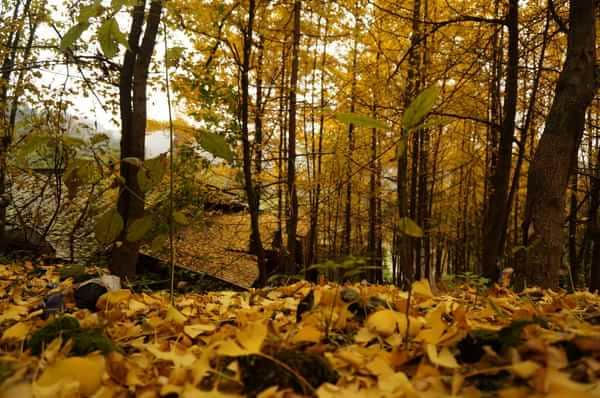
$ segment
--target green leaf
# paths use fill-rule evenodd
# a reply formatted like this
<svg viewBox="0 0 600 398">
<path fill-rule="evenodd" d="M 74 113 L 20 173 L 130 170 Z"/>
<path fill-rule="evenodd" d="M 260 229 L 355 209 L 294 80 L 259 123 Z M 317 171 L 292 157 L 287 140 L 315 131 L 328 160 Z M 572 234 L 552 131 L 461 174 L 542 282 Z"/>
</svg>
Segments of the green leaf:
<svg viewBox="0 0 600 398">
<path fill-rule="evenodd" d="M 118 23 L 116 21 L 113 17 L 103 22 L 103 24 L 97 29 L 97 38 L 100 44 L 103 53 L 107 58 L 111 58 L 115 56 L 118 52 L 118 44 L 116 39 L 113 34 L 114 30 L 114 25 Z M 116 29 L 118 30 L 118 24 Z"/>
<path fill-rule="evenodd" d="M 128 226 L 127 231 L 126 239 L 130 242 L 135 242 L 143 238 L 151 229 L 153 225 L 154 221 L 151 216 L 146 216 L 135 220 Z"/>
<path fill-rule="evenodd" d="M 167 57 L 167 66 L 170 67 L 176 66 L 179 62 L 185 49 L 184 47 L 180 46 L 176 46 L 174 47 L 168 48 Z"/>
<path fill-rule="evenodd" d="M 152 241 L 151 246 L 151 250 L 152 252 L 156 252 L 160 251 L 168 240 L 168 235 L 164 234 L 160 234 L 162 235 L 157 235 Z"/>
<path fill-rule="evenodd" d="M 183 225 L 187 225 L 189 224 L 189 220 L 185 214 L 181 212 L 174 212 L 173 215 L 173 220 L 178 224 Z"/>
<path fill-rule="evenodd" d="M 113 242 L 117 239 L 124 227 L 124 223 L 123 219 L 117 210 L 118 209 L 111 209 L 106 212 L 96 220 L 95 229 L 95 235 L 97 240 L 103 245 L 107 245 Z"/>
<path fill-rule="evenodd" d="M 110 139 L 108 135 L 103 133 L 98 133 L 100 134 L 94 134 L 90 139 L 90 141 L 91 145 L 95 145 L 100 143 L 109 141 L 109 139 Z"/>
<path fill-rule="evenodd" d="M 358 127 L 374 128 L 383 129 L 388 129 L 388 126 L 384 123 L 380 121 L 365 115 L 356 113 L 336 113 L 335 116 L 336 119 L 346 124 L 352 124 Z"/>
<path fill-rule="evenodd" d="M 89 19 L 94 17 L 98 17 L 104 10 L 104 8 L 98 0 L 92 4 L 85 6 L 80 7 L 80 13 L 77 19 L 79 23 L 88 23 Z"/>
<path fill-rule="evenodd" d="M 128 157 L 121 159 L 122 164 L 123 163 L 126 163 L 132 165 L 136 167 L 142 167 L 143 165 L 143 161 L 140 159 L 136 157 Z"/>
<path fill-rule="evenodd" d="M 60 46 L 61 51 L 65 51 L 67 49 L 71 48 L 73 44 L 89 26 L 89 23 L 79 23 L 69 29 L 66 34 L 62 37 L 61 41 Z"/>
<path fill-rule="evenodd" d="M 125 48 L 129 49 L 129 45 L 128 40 L 126 34 L 121 31 L 118 24 L 115 19 L 111 19 L 115 22 L 111 24 L 111 34 L 114 39 Z"/>
<path fill-rule="evenodd" d="M 199 143 L 202 148 L 213 155 L 217 157 L 223 158 L 229 162 L 233 162 L 233 153 L 229 145 L 223 136 L 205 130 L 200 133 L 199 139 Z"/>
<path fill-rule="evenodd" d="M 162 154 L 154 158 L 145 160 L 137 175 L 138 183 L 140 188 L 143 192 L 147 192 L 156 186 L 162 181 L 167 169 L 166 154 Z"/>
<path fill-rule="evenodd" d="M 405 235 L 417 238 L 423 237 L 424 233 L 420 226 L 416 224 L 413 220 L 407 217 L 402 217 L 399 221 L 398 225 L 399 231 Z"/>
<path fill-rule="evenodd" d="M 405 130 L 412 129 L 422 122 L 425 117 L 431 110 L 439 95 L 439 88 L 434 85 L 422 91 L 412 102 L 404 112 L 402 125 Z"/>
<path fill-rule="evenodd" d="M 124 6 L 134 6 L 137 4 L 137 0 L 112 0 L 111 3 L 111 7 L 114 12 L 118 11 Z"/>
</svg>

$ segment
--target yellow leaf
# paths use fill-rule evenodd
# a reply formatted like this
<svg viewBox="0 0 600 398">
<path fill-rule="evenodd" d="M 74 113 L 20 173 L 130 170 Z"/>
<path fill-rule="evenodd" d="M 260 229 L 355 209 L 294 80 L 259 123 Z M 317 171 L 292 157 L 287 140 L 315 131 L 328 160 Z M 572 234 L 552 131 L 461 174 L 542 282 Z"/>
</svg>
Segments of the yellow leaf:
<svg viewBox="0 0 600 398">
<path fill-rule="evenodd" d="M 394 372 L 391 366 L 389 359 L 380 354 L 376 356 L 366 365 L 366 369 L 372 374 L 376 376 L 383 376 Z"/>
<path fill-rule="evenodd" d="M 458 368 L 459 365 L 454 357 L 447 347 L 442 348 L 442 350 L 438 353 L 436 348 L 433 344 L 429 344 L 426 346 L 426 350 L 428 357 L 432 364 L 443 367 L 448 368 Z"/>
<path fill-rule="evenodd" d="M 173 350 L 167 351 L 161 351 L 157 346 L 149 344 L 145 346 L 146 350 L 154 355 L 157 359 L 172 362 L 176 366 L 180 366 L 187 367 L 192 365 L 196 361 L 196 357 L 192 353 L 188 352 L 181 353 Z"/>
<path fill-rule="evenodd" d="M 29 312 L 29 311 L 28 307 L 24 306 L 15 305 L 11 305 L 8 307 L 9 308 L 2 311 L 2 314 L 0 314 L 0 323 L 1 323 L 7 320 L 16 320 L 20 319 L 21 315 L 23 315 Z"/>
<path fill-rule="evenodd" d="M 367 326 L 370 331 L 379 335 L 385 337 L 391 336 L 396 331 L 398 327 L 399 313 L 389 309 L 375 312 L 367 319 Z"/>
<path fill-rule="evenodd" d="M 85 357 L 73 357 L 60 360 L 48 367 L 34 384 L 34 395 L 36 395 L 36 389 L 44 390 L 53 389 L 58 392 L 65 391 L 65 389 L 72 390 L 75 385 L 82 396 L 90 396 L 99 389 L 105 368 L 105 360 L 103 356 L 99 355 L 93 355 Z"/>
<path fill-rule="evenodd" d="M 428 313 L 425 319 L 426 324 L 424 325 L 428 328 L 421 330 L 416 339 L 426 344 L 437 344 L 440 340 L 446 330 L 447 326 L 446 322 L 442 318 L 445 312 L 445 305 L 442 304 L 438 305 L 435 310 Z"/>
<path fill-rule="evenodd" d="M 248 354 L 256 353 L 260 353 L 262 345 L 266 337 L 268 332 L 266 323 L 262 322 L 257 322 L 252 324 L 247 325 L 244 329 L 238 332 L 236 337 L 239 343 L 247 350 Z"/>
<path fill-rule="evenodd" d="M 316 343 L 320 342 L 322 335 L 320 331 L 315 327 L 310 325 L 308 326 L 301 327 L 298 331 L 290 340 L 291 343 L 302 343 L 300 342 Z"/>
<path fill-rule="evenodd" d="M 179 325 L 183 325 L 187 320 L 187 318 L 173 306 L 169 305 L 166 316 L 165 320 L 169 322 L 173 322 L 175 324 Z"/>
<path fill-rule="evenodd" d="M 2 342 L 13 341 L 19 341 L 17 342 L 23 341 L 29 332 L 31 328 L 31 324 L 22 322 L 19 322 L 4 331 L 1 340 Z"/>
<path fill-rule="evenodd" d="M 130 301 L 129 299 L 129 311 L 133 312 L 131 313 L 136 313 L 138 312 L 147 310 L 147 305 L 143 303 L 136 300 L 131 299 Z"/>
<path fill-rule="evenodd" d="M 195 325 L 190 325 L 184 326 L 183 330 L 185 334 L 189 336 L 191 339 L 195 338 L 199 335 L 212 332 L 216 330 L 216 326 L 212 324 L 193 324 Z"/>
<path fill-rule="evenodd" d="M 336 355 L 340 358 L 357 368 L 359 368 L 363 366 L 365 360 L 363 356 L 359 353 L 349 348 L 345 348 L 337 352 Z"/>
<path fill-rule="evenodd" d="M 412 294 L 416 296 L 421 296 L 427 298 L 432 298 L 433 296 L 433 292 L 432 294 L 431 288 L 427 279 L 422 279 L 422 280 L 414 282 L 412 286 Z"/>
<path fill-rule="evenodd" d="M 361 327 L 358 331 L 355 336 L 355 342 L 357 343 L 361 343 L 365 344 L 369 342 L 377 337 L 377 335 L 373 333 L 366 327 Z"/>
<path fill-rule="evenodd" d="M 511 366 L 513 373 L 524 379 L 527 379 L 534 375 L 536 371 L 540 368 L 540 365 L 533 361 L 529 360 L 516 363 Z"/>
<path fill-rule="evenodd" d="M 388 373 L 380 377 L 378 381 L 378 386 L 382 391 L 390 393 L 401 392 L 409 396 L 415 396 L 412 394 L 416 394 L 416 391 L 408 378 L 405 373 L 401 372 L 395 373 Z"/>
<path fill-rule="evenodd" d="M 99 297 L 96 305 L 98 309 L 102 310 L 109 306 L 113 306 L 128 301 L 131 296 L 131 291 L 126 289 L 118 289 L 120 290 L 110 291 Z"/>
<path fill-rule="evenodd" d="M 243 329 L 237 332 L 236 336 L 237 344 L 233 340 L 228 340 L 216 343 L 216 353 L 220 355 L 233 356 L 239 356 L 244 355 L 257 354 L 261 352 L 262 345 L 267 335 L 267 325 L 263 322 L 257 322 L 248 325 Z"/>
<path fill-rule="evenodd" d="M 215 345 L 216 347 L 215 351 L 218 355 L 231 356 L 237 356 L 248 355 L 247 350 L 241 347 L 232 340 L 226 340 Z"/>
</svg>

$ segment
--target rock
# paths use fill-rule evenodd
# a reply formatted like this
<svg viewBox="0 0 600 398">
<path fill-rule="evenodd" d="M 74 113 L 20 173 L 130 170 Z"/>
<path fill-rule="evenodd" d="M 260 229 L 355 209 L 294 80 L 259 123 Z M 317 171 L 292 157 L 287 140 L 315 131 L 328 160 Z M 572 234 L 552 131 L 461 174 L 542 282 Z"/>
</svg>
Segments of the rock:
<svg viewBox="0 0 600 398">
<path fill-rule="evenodd" d="M 91 311 L 96 311 L 96 304 L 100 296 L 109 291 L 106 287 L 101 284 L 92 282 L 93 283 L 86 283 L 77 288 L 74 293 L 74 296 L 77 307 L 89 309 Z"/>
</svg>

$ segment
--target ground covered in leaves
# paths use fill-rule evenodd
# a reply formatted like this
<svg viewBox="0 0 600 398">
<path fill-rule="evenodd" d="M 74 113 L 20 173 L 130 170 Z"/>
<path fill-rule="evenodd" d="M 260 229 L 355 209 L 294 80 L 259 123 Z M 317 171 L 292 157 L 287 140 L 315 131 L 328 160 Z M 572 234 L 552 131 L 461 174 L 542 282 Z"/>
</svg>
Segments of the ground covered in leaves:
<svg viewBox="0 0 600 398">
<path fill-rule="evenodd" d="M 600 297 L 587 292 L 568 293 L 529 289 L 519 294 L 497 286 L 486 291 L 464 285 L 448 293 L 433 294 L 427 282 L 416 282 L 409 293 L 390 286 L 320 284 L 316 286 L 301 282 L 289 286 L 245 292 L 188 293 L 177 296 L 172 306 L 166 292 L 135 292 L 124 289 L 106 293 L 92 310 L 76 308 L 73 293 L 76 282 L 57 266 L 0 265 L 0 397 L 225 397 L 245 396 L 272 397 L 428 397 L 467 396 L 533 397 L 538 396 L 573 397 L 600 396 Z M 58 309 L 47 299 L 57 293 L 63 298 Z"/>
</svg>

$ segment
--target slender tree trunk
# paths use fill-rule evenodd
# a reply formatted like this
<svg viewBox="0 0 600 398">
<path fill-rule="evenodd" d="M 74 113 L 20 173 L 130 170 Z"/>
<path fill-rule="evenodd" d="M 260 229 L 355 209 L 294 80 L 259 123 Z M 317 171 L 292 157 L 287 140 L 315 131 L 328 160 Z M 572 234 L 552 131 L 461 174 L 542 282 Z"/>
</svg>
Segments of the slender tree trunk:
<svg viewBox="0 0 600 398">
<path fill-rule="evenodd" d="M 294 21 L 293 32 L 292 63 L 289 102 L 289 120 L 288 143 L 288 157 L 287 186 L 290 198 L 289 209 L 289 214 L 287 228 L 288 237 L 287 246 L 289 257 L 287 263 L 286 272 L 290 274 L 294 274 L 296 266 L 295 262 L 296 256 L 296 241 L 298 217 L 298 201 L 296 181 L 296 95 L 298 79 L 299 60 L 300 28 L 301 0 L 295 0 L 294 4 L 293 17 Z"/>
<path fill-rule="evenodd" d="M 596 0 L 570 0 L 568 41 L 566 58 L 556 86 L 555 95 L 550 111 L 546 119 L 545 128 L 529 170 L 526 209 L 524 226 L 526 245 L 531 245 L 524 270 L 527 284 L 539 284 L 546 287 L 558 288 L 564 238 L 563 230 L 565 195 L 569 177 L 577 155 L 584 127 L 586 110 L 595 95 L 596 89 L 595 74 Z"/>
<path fill-rule="evenodd" d="M 249 208 L 251 226 L 250 251 L 257 256 L 257 261 L 259 270 L 258 283 L 263 286 L 266 282 L 267 274 L 265 263 L 264 250 L 260 233 L 259 208 L 259 192 L 252 179 L 252 154 L 249 137 L 249 108 L 250 104 L 249 93 L 249 82 L 250 60 L 252 52 L 253 40 L 253 30 L 256 8 L 256 4 L 255 0 L 250 0 L 248 12 L 248 22 L 244 29 L 243 56 L 242 62 L 241 81 L 242 96 L 241 102 L 242 145 L 243 149 L 243 163 L 244 185 Z M 255 140 L 259 140 L 256 144 L 256 157 L 255 161 L 256 171 L 259 172 L 262 167 L 262 156 L 259 148 L 262 144 L 262 135 L 259 106 L 259 101 L 262 97 L 261 87 L 257 91 L 256 128 Z M 257 84 L 261 84 L 259 75 Z"/>
<path fill-rule="evenodd" d="M 147 98 L 146 91 L 149 67 L 155 44 L 162 11 L 162 1 L 151 1 L 141 45 L 138 45 L 145 17 L 145 2 L 141 2 L 133 8 L 132 22 L 128 40 L 129 48 L 126 52 L 121 70 L 119 86 L 121 117 L 121 158 L 133 157 L 143 160 L 145 156 L 145 135 L 147 115 Z M 134 221 L 144 216 L 144 193 L 138 185 L 138 166 L 125 162 L 121 162 L 121 174 L 125 187 L 121 189 L 118 202 L 118 210 L 124 221 L 125 225 L 124 231 L 121 237 L 122 245 L 114 247 L 110 271 L 123 278 L 134 278 L 136 274 L 136 266 L 138 258 L 139 242 L 130 242 L 125 239 L 127 227 Z"/>
<path fill-rule="evenodd" d="M 498 151 L 498 164 L 492 171 L 490 182 L 490 196 L 484 223 L 484 232 L 482 262 L 484 276 L 496 281 L 500 273 L 498 265 L 504 250 L 505 232 L 510 212 L 510 202 L 508 202 L 508 188 L 512 163 L 512 149 L 514 137 L 515 122 L 518 94 L 518 63 L 519 57 L 518 44 L 518 0 L 510 0 L 506 20 L 508 27 L 508 59 L 506 71 L 504 106 L 504 114 Z"/>
<path fill-rule="evenodd" d="M 286 112 L 285 108 L 286 100 L 286 81 L 287 83 L 286 74 L 286 44 L 282 45 L 281 60 L 282 69 L 281 74 L 280 88 L 279 111 L 279 117 L 280 131 L 277 166 L 278 177 L 277 192 L 277 210 L 278 230 L 283 231 L 282 225 L 283 215 L 283 192 L 282 185 L 283 187 L 284 165 L 283 159 L 284 153 L 284 147 L 286 139 Z"/>
<path fill-rule="evenodd" d="M 404 96 L 404 105 L 406 109 L 414 98 L 418 89 L 418 83 L 417 74 L 419 66 L 420 55 L 418 47 L 421 39 L 420 29 L 421 9 L 421 0 L 413 0 L 412 26 L 411 45 L 409 55 L 409 63 Z M 398 166 L 397 196 L 398 198 L 398 212 L 399 220 L 413 214 L 408 212 L 408 169 L 407 148 L 410 141 L 409 136 L 407 131 L 403 131 L 404 137 L 397 150 Z M 397 240 L 400 264 L 405 282 L 411 282 L 414 278 L 414 274 L 411 238 L 400 233 Z"/>
<path fill-rule="evenodd" d="M 0 128 L 2 131 L 0 133 L 0 253 L 6 249 L 6 209 L 9 204 L 9 196 L 7 192 L 7 184 L 6 180 L 8 151 L 13 139 L 14 122 L 11 123 L 6 117 L 9 112 L 12 113 L 14 109 L 9 109 L 8 98 L 8 92 L 14 65 L 16 61 L 17 49 L 22 34 L 21 30 L 15 30 L 10 32 L 6 41 L 4 44 L 8 50 L 6 55 L 2 61 L 2 73 L 0 77 Z M 10 24 L 17 24 L 20 17 L 26 15 L 29 10 L 31 1 L 27 0 L 26 1 L 20 14 L 21 1 L 17 0 L 14 4 L 13 14 L 11 20 L 6 22 Z M 29 51 L 32 45 L 28 45 Z M 16 92 L 15 98 L 19 96 Z M 14 108 L 16 101 L 13 101 Z"/>
<path fill-rule="evenodd" d="M 311 211 L 310 230 L 309 236 L 310 238 L 309 244 L 310 260 L 309 264 L 318 262 L 318 250 L 317 246 L 319 230 L 319 213 L 321 189 L 322 167 L 322 154 L 325 117 L 324 110 L 326 105 L 325 88 L 325 69 L 327 50 L 327 38 L 329 27 L 329 21 L 326 17 L 325 22 L 323 45 L 323 51 L 321 57 L 320 92 L 320 106 L 319 125 L 317 151 L 313 159 L 315 173 L 314 180 L 316 184 L 314 197 Z"/>
<path fill-rule="evenodd" d="M 351 243 L 352 231 L 352 172 L 352 160 L 354 149 L 354 124 L 350 123 L 348 127 L 348 133 L 347 137 L 348 141 L 347 147 L 348 154 L 346 176 L 346 192 L 345 199 L 344 222 L 343 238 L 342 245 L 342 255 L 348 255 L 352 254 L 352 247 Z M 355 26 L 354 31 L 355 29 L 352 57 L 352 80 L 350 104 L 350 112 L 354 113 L 356 109 L 357 61 L 357 44 L 356 31 L 357 27 Z"/>
</svg>

